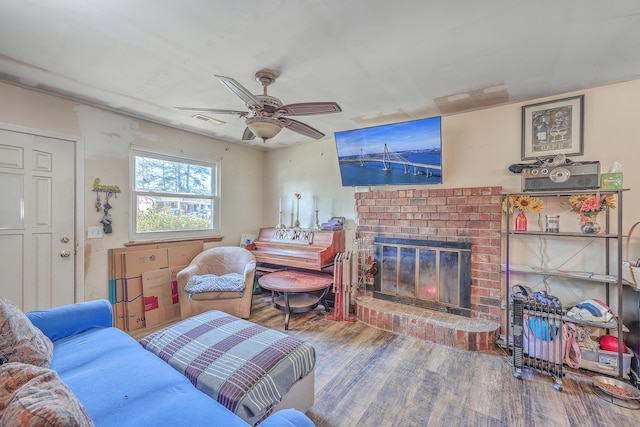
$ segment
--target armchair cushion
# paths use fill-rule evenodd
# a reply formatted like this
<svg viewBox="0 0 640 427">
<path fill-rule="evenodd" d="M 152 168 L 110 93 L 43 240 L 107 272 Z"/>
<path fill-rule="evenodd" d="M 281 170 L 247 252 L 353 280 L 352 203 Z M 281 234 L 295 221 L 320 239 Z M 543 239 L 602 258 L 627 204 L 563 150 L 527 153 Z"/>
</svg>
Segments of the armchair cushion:
<svg viewBox="0 0 640 427">
<path fill-rule="evenodd" d="M 225 291 L 232 292 L 239 292 L 241 296 L 245 289 L 244 277 L 238 273 L 230 273 L 219 276 L 214 274 L 196 275 L 191 277 L 188 281 L 185 290 L 189 295 L 190 299 L 194 293 L 209 292 L 221 292 Z"/>
<path fill-rule="evenodd" d="M 53 356 L 53 344 L 49 338 L 40 330 L 34 326 L 24 313 L 12 302 L 6 298 L 0 297 L 0 363 L 14 362 L 18 362 L 35 365 L 43 367 L 49 367 Z"/>
</svg>

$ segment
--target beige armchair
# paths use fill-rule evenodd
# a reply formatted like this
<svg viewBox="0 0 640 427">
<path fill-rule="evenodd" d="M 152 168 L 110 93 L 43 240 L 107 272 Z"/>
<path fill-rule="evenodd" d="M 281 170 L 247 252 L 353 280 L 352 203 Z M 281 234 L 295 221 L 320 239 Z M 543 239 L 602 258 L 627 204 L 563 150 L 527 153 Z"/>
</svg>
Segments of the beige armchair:
<svg viewBox="0 0 640 427">
<path fill-rule="evenodd" d="M 177 274 L 177 278 L 181 316 L 184 319 L 211 310 L 219 310 L 237 317 L 246 318 L 250 316 L 256 264 L 255 258 L 251 252 L 241 247 L 218 247 L 204 250 L 194 258 L 191 263 Z M 243 275 L 245 287 L 243 295 L 238 292 L 229 292 L 223 291 L 194 293 L 191 299 L 185 290 L 185 286 L 191 277 L 196 275 L 213 274 L 220 276 L 229 273 L 238 273 Z"/>
</svg>

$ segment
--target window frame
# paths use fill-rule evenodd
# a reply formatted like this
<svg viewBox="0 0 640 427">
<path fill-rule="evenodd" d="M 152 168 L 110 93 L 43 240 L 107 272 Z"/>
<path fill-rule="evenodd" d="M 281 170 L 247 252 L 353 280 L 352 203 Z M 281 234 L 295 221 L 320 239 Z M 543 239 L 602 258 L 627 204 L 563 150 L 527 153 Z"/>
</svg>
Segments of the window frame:
<svg viewBox="0 0 640 427">
<path fill-rule="evenodd" d="M 134 145 L 130 145 L 129 154 L 130 200 L 130 209 L 129 214 L 130 220 L 129 233 L 131 242 L 141 241 L 178 240 L 212 238 L 221 236 L 220 228 L 221 222 L 220 214 L 221 210 L 220 185 L 220 159 L 197 157 L 184 154 Z M 212 203 L 212 229 L 166 231 L 137 233 L 137 197 L 141 195 L 158 196 L 167 196 L 167 193 L 160 193 L 149 191 L 137 191 L 135 186 L 136 178 L 136 157 L 141 157 L 197 165 L 211 168 L 211 195 L 197 195 L 198 199 L 210 199 Z M 194 197 L 194 194 L 174 193 L 168 193 L 180 197 Z"/>
</svg>

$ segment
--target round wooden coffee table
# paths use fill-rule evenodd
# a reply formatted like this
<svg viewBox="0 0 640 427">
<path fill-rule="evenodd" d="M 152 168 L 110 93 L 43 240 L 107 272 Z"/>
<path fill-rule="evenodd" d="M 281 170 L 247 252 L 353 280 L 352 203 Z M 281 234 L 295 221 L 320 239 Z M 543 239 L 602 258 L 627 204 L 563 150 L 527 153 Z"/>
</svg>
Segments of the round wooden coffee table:
<svg viewBox="0 0 640 427">
<path fill-rule="evenodd" d="M 259 278 L 258 282 L 261 287 L 265 289 L 281 293 L 282 295 L 275 298 L 274 303 L 277 308 L 285 312 L 285 330 L 288 330 L 289 320 L 291 313 L 301 313 L 309 311 L 315 308 L 321 303 L 326 309 L 327 305 L 325 299 L 327 293 L 333 282 L 333 275 L 322 273 L 314 273 L 303 271 L 286 270 L 267 274 Z M 324 290 L 320 297 L 308 293 L 320 290 Z"/>
</svg>

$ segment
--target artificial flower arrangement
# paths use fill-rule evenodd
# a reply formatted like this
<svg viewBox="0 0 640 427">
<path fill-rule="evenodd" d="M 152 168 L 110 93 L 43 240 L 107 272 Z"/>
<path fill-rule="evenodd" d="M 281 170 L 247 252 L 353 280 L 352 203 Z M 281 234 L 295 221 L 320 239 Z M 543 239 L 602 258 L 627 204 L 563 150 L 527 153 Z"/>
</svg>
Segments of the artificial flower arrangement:
<svg viewBox="0 0 640 427">
<path fill-rule="evenodd" d="M 577 194 L 568 198 L 568 202 L 571 207 L 571 211 L 580 215 L 580 220 L 585 221 L 595 218 L 596 215 L 602 211 L 608 209 L 613 209 L 616 207 L 613 195 L 609 194 L 600 196 L 595 194 Z"/>
<path fill-rule="evenodd" d="M 517 196 L 511 196 L 503 201 L 502 207 L 505 212 L 507 211 L 507 202 L 508 204 L 509 213 L 513 213 L 515 209 L 524 212 L 539 213 L 543 211 L 544 207 L 544 203 L 541 199 L 533 197 L 526 195 L 519 195 Z"/>
</svg>

